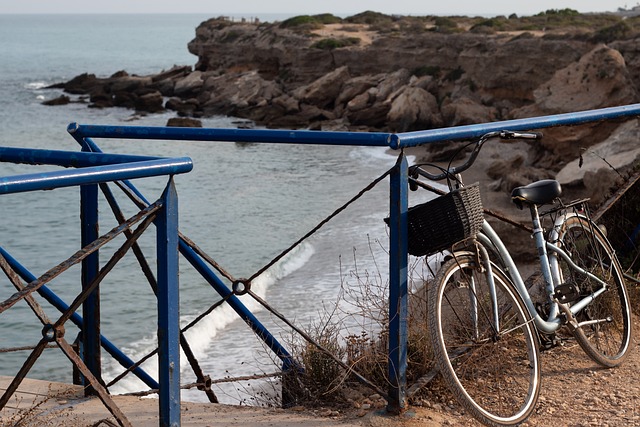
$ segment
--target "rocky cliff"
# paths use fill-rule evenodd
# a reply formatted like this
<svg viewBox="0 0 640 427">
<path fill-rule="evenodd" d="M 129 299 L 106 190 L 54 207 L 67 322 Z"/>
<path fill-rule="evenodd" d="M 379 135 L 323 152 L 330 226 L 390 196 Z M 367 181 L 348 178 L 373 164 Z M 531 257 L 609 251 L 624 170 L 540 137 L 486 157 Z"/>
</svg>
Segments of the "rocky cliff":
<svg viewBox="0 0 640 427">
<path fill-rule="evenodd" d="M 187 48 L 199 58 L 195 67 L 178 67 L 150 76 L 129 76 L 125 71 L 103 79 L 87 73 L 61 85 L 69 94 L 89 94 L 90 107 L 122 106 L 148 112 L 175 110 L 179 116 L 195 118 L 221 114 L 240 117 L 272 128 L 307 128 L 321 130 L 378 130 L 396 132 L 471 124 L 576 111 L 636 103 L 640 81 L 640 39 L 626 35 L 622 38 L 612 37 L 608 26 L 597 37 L 574 31 L 490 31 L 465 28 L 456 23 L 453 31 L 441 31 L 442 19 L 411 21 L 412 27 L 400 30 L 398 22 L 382 28 L 356 20 L 293 27 L 280 23 L 236 23 L 218 18 L 201 23 Z M 493 168 L 493 188 L 507 191 L 515 185 L 558 174 L 564 184 L 578 188 L 585 195 L 601 200 L 622 173 L 635 165 L 640 154 L 637 142 L 637 125 L 609 123 L 546 130 L 543 143 L 533 145 L 517 160 L 497 161 Z M 573 161 L 581 155 L 590 168 L 585 173 L 575 174 Z M 597 153 L 608 152 L 615 163 L 602 162 L 601 156 L 584 155 L 597 144 Z M 424 155 L 436 159 L 444 146 L 432 145 Z"/>
</svg>

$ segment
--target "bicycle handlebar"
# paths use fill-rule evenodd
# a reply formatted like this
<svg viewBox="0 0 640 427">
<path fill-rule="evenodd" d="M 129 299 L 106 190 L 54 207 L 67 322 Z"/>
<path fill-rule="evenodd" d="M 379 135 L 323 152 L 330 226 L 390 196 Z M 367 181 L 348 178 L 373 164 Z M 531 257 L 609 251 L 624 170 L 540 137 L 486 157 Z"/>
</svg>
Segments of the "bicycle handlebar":
<svg viewBox="0 0 640 427">
<path fill-rule="evenodd" d="M 475 146 L 467 161 L 461 165 L 451 167 L 442 170 L 441 174 L 433 174 L 422 169 L 420 164 L 409 167 L 409 176 L 414 180 L 421 176 L 433 181 L 437 181 L 452 177 L 468 169 L 475 161 L 483 145 L 487 140 L 498 137 L 504 141 L 516 139 L 541 139 L 543 135 L 539 132 L 518 132 L 504 130 L 487 133 L 481 136 L 475 144 Z M 412 184 L 411 188 L 413 191 L 416 187 Z"/>
</svg>

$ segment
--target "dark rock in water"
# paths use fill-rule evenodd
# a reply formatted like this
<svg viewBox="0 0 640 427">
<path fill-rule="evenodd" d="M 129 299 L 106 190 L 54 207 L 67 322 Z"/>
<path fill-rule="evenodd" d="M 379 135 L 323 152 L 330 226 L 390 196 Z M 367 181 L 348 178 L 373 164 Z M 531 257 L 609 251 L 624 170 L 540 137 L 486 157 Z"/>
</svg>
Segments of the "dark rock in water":
<svg viewBox="0 0 640 427">
<path fill-rule="evenodd" d="M 203 127 L 201 121 L 197 119 L 188 118 L 182 117 L 175 118 L 170 118 L 167 122 L 166 126 L 175 127 L 199 127 L 199 128 Z"/>
<path fill-rule="evenodd" d="M 178 97 L 171 97 L 165 104 L 165 109 L 176 111 L 181 116 L 187 116 L 194 115 L 195 111 L 199 109 L 199 103 L 197 99 L 191 98 L 184 100 Z"/>
<path fill-rule="evenodd" d="M 164 110 L 163 103 L 164 100 L 162 94 L 158 91 L 151 91 L 138 96 L 134 103 L 136 111 L 152 112 L 151 113 L 163 111 Z"/>
<path fill-rule="evenodd" d="M 99 84 L 99 79 L 93 74 L 84 73 L 80 75 L 75 77 L 71 80 L 65 83 L 63 87 L 66 92 L 72 94 L 84 94 L 88 93 L 95 87 Z"/>
<path fill-rule="evenodd" d="M 114 106 L 113 97 L 112 95 L 107 93 L 104 90 L 101 89 L 93 91 L 90 95 L 89 100 L 91 108 L 105 108 Z"/>
<path fill-rule="evenodd" d="M 42 102 L 43 105 L 52 106 L 69 104 L 71 101 L 70 97 L 69 97 L 65 95 L 60 95 L 62 96 L 45 101 Z"/>
</svg>

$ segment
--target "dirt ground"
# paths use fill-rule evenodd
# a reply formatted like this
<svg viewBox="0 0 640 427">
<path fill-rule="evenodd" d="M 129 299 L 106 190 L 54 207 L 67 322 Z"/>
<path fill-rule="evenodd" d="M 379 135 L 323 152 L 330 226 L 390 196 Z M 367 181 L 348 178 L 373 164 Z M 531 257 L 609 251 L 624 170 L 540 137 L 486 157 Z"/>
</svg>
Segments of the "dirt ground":
<svg viewBox="0 0 640 427">
<path fill-rule="evenodd" d="M 613 369 L 602 369 L 589 359 L 572 339 L 562 345 L 542 353 L 542 388 L 536 411 L 522 427 L 593 426 L 640 426 L 640 349 L 636 338 L 630 358 L 621 366 Z M 182 403 L 182 426 L 242 426 L 253 427 L 268 426 L 291 427 L 296 426 L 391 427 L 444 426 L 482 426 L 463 411 L 455 402 L 440 398 L 436 401 L 422 400 L 416 402 L 401 416 L 387 415 L 383 408 L 360 404 L 350 410 L 338 411 L 327 408 L 312 410 L 294 408 L 290 410 L 198 403 Z M 55 389 L 49 388 L 57 397 L 47 399 L 39 406 L 18 416 L 14 400 L 0 414 L 0 426 L 63 426 L 82 427 L 115 425 L 113 419 L 99 400 L 63 396 L 58 384 Z M 135 427 L 150 427 L 158 425 L 157 400 L 120 396 L 113 399 Z M 33 397 L 21 396 L 24 404 L 33 403 Z M 640 331 L 640 324 L 636 322 L 636 331 Z M 0 389 L 7 386 L 0 381 Z"/>
<path fill-rule="evenodd" d="M 563 346 L 557 347 L 542 353 L 542 386 L 539 400 L 535 413 L 522 425 L 531 427 L 582 426 L 640 426 L 640 350 L 636 338 L 630 357 L 620 367 L 606 370 L 590 360 L 575 341 L 571 340 L 565 342 Z M 416 420 L 420 418 L 429 425 L 428 421 L 435 421 L 432 425 L 480 426 L 481 424 L 461 413 L 456 404 L 438 408 L 434 411 L 426 401 L 427 408 L 415 408 Z M 636 321 L 636 336 L 640 326 Z M 407 426 L 419 425 L 407 422 Z"/>
</svg>

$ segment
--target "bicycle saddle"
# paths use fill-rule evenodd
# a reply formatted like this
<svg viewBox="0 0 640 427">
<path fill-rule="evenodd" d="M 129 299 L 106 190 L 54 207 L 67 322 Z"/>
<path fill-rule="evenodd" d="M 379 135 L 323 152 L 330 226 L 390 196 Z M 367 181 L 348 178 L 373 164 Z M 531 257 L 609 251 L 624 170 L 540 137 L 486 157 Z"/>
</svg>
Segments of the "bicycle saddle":
<svg viewBox="0 0 640 427">
<path fill-rule="evenodd" d="M 524 204 L 530 204 L 541 205 L 552 202 L 557 197 L 561 194 L 561 187 L 558 181 L 549 179 L 534 182 L 525 186 L 518 187 L 512 190 L 511 197 L 513 202 L 519 209 L 523 209 Z"/>
</svg>

